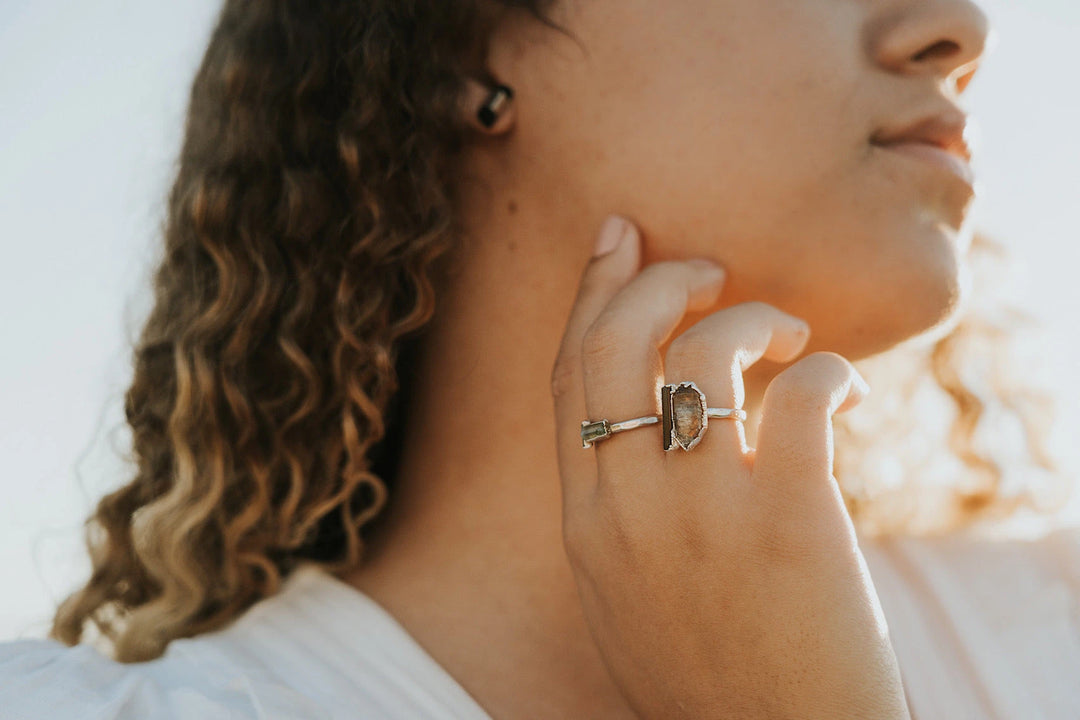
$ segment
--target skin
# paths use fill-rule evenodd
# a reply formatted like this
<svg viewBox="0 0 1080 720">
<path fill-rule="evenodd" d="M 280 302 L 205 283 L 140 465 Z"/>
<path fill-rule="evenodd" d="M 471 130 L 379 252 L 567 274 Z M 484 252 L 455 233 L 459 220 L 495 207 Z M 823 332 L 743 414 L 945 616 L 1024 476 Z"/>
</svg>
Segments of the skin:
<svg viewBox="0 0 1080 720">
<path fill-rule="evenodd" d="M 690 457 L 722 442 L 750 453 L 755 446 L 767 386 L 798 358 L 825 351 L 853 360 L 876 354 L 947 324 L 963 301 L 972 188 L 958 179 L 870 143 L 872 133 L 954 107 L 986 48 L 988 18 L 968 0 L 677 0 L 592 0 L 564 4 L 555 17 L 578 41 L 514 15 L 507 16 L 492 39 L 486 71 L 516 94 L 495 128 L 479 126 L 462 160 L 458 185 L 466 238 L 440 279 L 438 307 L 425 342 L 399 476 L 391 503 L 371 531 L 366 562 L 342 578 L 378 601 L 496 718 L 638 717 L 594 637 L 563 539 L 563 497 L 569 482 L 555 445 L 558 427 L 552 401 L 552 372 L 601 226 L 611 212 L 631 219 L 640 232 L 640 266 L 705 257 L 726 270 L 718 294 L 688 311 L 667 342 L 714 313 L 754 300 L 806 321 L 812 332 L 801 354 L 768 353 L 737 377 L 721 381 L 732 359 L 709 367 L 681 359 L 678 380 L 706 378 L 709 406 L 744 407 L 748 422 L 713 428 Z M 655 385 L 644 381 L 622 383 L 574 417 L 622 419 L 656 411 Z M 631 438 L 660 442 L 647 428 L 599 444 L 596 455 L 630 449 Z M 461 106 L 470 121 L 487 90 L 474 84 Z"/>
</svg>

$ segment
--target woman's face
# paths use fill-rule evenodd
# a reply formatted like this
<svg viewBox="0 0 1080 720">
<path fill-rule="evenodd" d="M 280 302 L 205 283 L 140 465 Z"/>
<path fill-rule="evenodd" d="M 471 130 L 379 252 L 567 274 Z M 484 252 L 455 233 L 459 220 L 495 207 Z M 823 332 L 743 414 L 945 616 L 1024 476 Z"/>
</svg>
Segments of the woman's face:
<svg viewBox="0 0 1080 720">
<path fill-rule="evenodd" d="M 713 257 L 728 269 L 726 300 L 762 299 L 809 321 L 817 341 L 854 359 L 883 349 L 947 320 L 960 301 L 964 272 L 961 262 L 970 234 L 965 221 L 974 194 L 970 183 L 934 164 L 874 143 L 874 135 L 899 130 L 930 116 L 941 116 L 961 136 L 964 116 L 955 102 L 984 50 L 988 29 L 985 14 L 968 0 L 581 0 L 565 2 L 555 18 L 581 42 L 539 27 L 510 29 L 512 40 L 493 45 L 493 61 L 516 91 L 516 146 L 530 157 L 528 184 L 552 194 L 549 202 L 597 222 L 608 212 L 621 212 L 642 227 L 647 260 L 701 256 Z"/>
</svg>

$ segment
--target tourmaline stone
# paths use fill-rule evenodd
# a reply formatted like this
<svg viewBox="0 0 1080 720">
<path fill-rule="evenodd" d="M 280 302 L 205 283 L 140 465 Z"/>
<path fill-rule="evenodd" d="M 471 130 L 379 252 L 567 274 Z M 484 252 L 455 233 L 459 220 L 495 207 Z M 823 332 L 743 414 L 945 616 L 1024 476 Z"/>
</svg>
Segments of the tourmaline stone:
<svg viewBox="0 0 1080 720">
<path fill-rule="evenodd" d="M 691 382 L 674 385 L 664 385 L 662 393 L 662 418 L 665 450 L 671 450 L 676 444 L 685 450 L 689 450 L 699 442 L 707 426 L 706 401 L 702 392 Z"/>
<path fill-rule="evenodd" d="M 582 422 L 581 431 L 582 447 L 587 448 L 597 441 L 607 437 L 611 434 L 610 423 L 605 419 L 597 422 L 591 422 L 587 420 Z"/>
</svg>

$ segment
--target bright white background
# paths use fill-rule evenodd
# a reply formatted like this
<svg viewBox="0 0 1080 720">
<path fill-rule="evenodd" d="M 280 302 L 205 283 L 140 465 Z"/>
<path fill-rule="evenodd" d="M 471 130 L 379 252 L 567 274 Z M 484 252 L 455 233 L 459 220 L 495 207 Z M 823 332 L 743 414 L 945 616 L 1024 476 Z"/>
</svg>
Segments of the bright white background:
<svg viewBox="0 0 1080 720">
<path fill-rule="evenodd" d="M 128 350 L 147 308 L 149 279 L 166 194 L 179 144 L 187 92 L 217 10 L 218 0 L 97 0 L 0 0 L 0 339 L 0 564 L 4 589 L 0 597 L 0 639 L 45 632 L 53 604 L 87 572 L 80 527 L 96 498 L 130 477 L 121 459 L 129 439 L 123 421 L 122 396 L 130 377 Z M 1020 300 L 1042 317 L 1048 329 L 1031 350 L 1060 388 L 1061 421 L 1057 434 L 1065 451 L 1078 452 L 1071 441 L 1080 425 L 1080 390 L 1076 314 L 1080 306 L 1080 96 L 1080 4 L 1072 0 L 982 0 L 997 28 L 996 43 L 965 101 L 981 128 L 981 155 L 976 166 L 985 184 L 975 210 L 979 225 L 1014 248 L 1021 261 Z"/>
</svg>

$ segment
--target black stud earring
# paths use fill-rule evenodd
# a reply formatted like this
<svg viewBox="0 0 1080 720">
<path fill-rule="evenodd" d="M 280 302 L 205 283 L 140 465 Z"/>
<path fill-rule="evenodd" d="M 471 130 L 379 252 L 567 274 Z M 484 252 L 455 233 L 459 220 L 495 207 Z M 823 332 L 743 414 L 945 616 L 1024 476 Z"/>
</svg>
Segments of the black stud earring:
<svg viewBox="0 0 1080 720">
<path fill-rule="evenodd" d="M 508 102 L 512 100 L 513 96 L 513 92 L 509 87 L 500 84 L 495 86 L 488 98 L 478 111 L 478 118 L 482 125 L 487 128 L 493 127 L 497 121 L 500 113 Z"/>
</svg>

